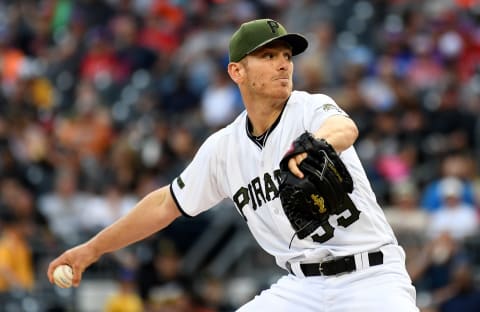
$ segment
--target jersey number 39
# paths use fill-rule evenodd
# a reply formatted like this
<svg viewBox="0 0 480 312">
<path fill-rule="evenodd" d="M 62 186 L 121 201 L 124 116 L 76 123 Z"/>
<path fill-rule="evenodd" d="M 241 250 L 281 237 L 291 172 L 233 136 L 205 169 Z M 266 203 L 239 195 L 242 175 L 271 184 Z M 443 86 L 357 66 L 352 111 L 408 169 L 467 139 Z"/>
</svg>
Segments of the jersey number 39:
<svg viewBox="0 0 480 312">
<path fill-rule="evenodd" d="M 342 210 L 337 212 L 337 214 L 342 214 L 347 210 L 350 216 L 345 217 L 344 215 L 338 216 L 337 221 L 338 225 L 346 228 L 352 224 L 359 219 L 360 212 L 351 201 L 347 195 L 347 201 Z M 323 243 L 334 237 L 334 227 L 328 222 L 323 222 L 321 226 L 320 226 L 324 231 L 323 235 L 315 234 L 311 236 L 314 241 L 319 243 Z"/>
</svg>

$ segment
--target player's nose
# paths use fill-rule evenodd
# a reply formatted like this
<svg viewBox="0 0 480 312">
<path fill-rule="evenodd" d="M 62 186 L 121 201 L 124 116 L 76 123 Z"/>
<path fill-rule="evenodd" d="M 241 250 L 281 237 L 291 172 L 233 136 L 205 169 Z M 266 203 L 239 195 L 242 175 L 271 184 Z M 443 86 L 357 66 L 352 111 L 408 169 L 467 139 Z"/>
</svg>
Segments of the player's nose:
<svg viewBox="0 0 480 312">
<path fill-rule="evenodd" d="M 286 71 L 289 70 L 290 66 L 291 66 L 291 62 L 288 60 L 282 58 L 282 60 L 281 58 L 278 65 L 278 69 L 282 71 Z"/>
</svg>

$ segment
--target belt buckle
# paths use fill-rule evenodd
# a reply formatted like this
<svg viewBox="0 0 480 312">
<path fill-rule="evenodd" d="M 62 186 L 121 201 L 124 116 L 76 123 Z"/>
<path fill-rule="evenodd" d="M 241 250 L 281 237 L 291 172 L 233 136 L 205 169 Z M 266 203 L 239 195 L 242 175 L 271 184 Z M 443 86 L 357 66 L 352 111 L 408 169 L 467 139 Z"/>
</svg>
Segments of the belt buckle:
<svg viewBox="0 0 480 312">
<path fill-rule="evenodd" d="M 324 275 L 324 272 L 322 266 L 324 263 L 328 263 L 334 260 L 335 259 L 323 259 L 325 260 L 320 260 L 318 263 L 318 268 L 320 275 Z"/>
<path fill-rule="evenodd" d="M 319 262 L 318 265 L 318 270 L 320 274 L 320 275 L 324 275 L 322 265 L 324 262 L 322 261 L 323 262 Z"/>
</svg>

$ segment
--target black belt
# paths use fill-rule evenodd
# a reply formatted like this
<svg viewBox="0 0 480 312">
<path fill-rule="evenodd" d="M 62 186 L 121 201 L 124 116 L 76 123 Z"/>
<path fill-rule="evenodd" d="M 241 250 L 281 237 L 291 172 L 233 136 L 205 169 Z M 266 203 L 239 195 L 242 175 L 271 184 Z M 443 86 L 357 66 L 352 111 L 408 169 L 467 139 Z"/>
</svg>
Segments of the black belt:
<svg viewBox="0 0 480 312">
<path fill-rule="evenodd" d="M 300 264 L 300 268 L 305 276 L 316 276 L 320 275 L 329 276 L 355 271 L 357 269 L 355 264 L 355 260 L 353 255 L 327 261 L 320 263 L 304 263 Z M 378 265 L 383 264 L 383 253 L 379 251 L 368 253 L 369 266 L 374 266 Z"/>
</svg>

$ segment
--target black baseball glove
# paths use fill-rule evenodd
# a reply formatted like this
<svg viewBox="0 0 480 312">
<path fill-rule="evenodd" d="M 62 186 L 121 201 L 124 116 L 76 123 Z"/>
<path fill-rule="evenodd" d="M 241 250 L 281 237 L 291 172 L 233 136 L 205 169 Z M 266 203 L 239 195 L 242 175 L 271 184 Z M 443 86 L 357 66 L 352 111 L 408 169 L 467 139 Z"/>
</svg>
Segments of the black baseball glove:
<svg viewBox="0 0 480 312">
<path fill-rule="evenodd" d="M 280 162 L 281 178 L 279 189 L 279 195 L 284 211 L 299 239 L 305 238 L 318 228 L 323 222 L 327 222 L 330 215 L 341 211 L 347 194 L 353 192 L 353 184 L 352 179 L 347 169 L 331 145 L 324 140 L 315 139 L 309 132 L 305 132 L 294 141 L 291 148 Z M 288 161 L 293 157 L 303 152 L 307 152 L 307 157 L 300 163 L 299 168 L 304 174 L 304 179 L 297 178 L 288 168 Z"/>
</svg>

